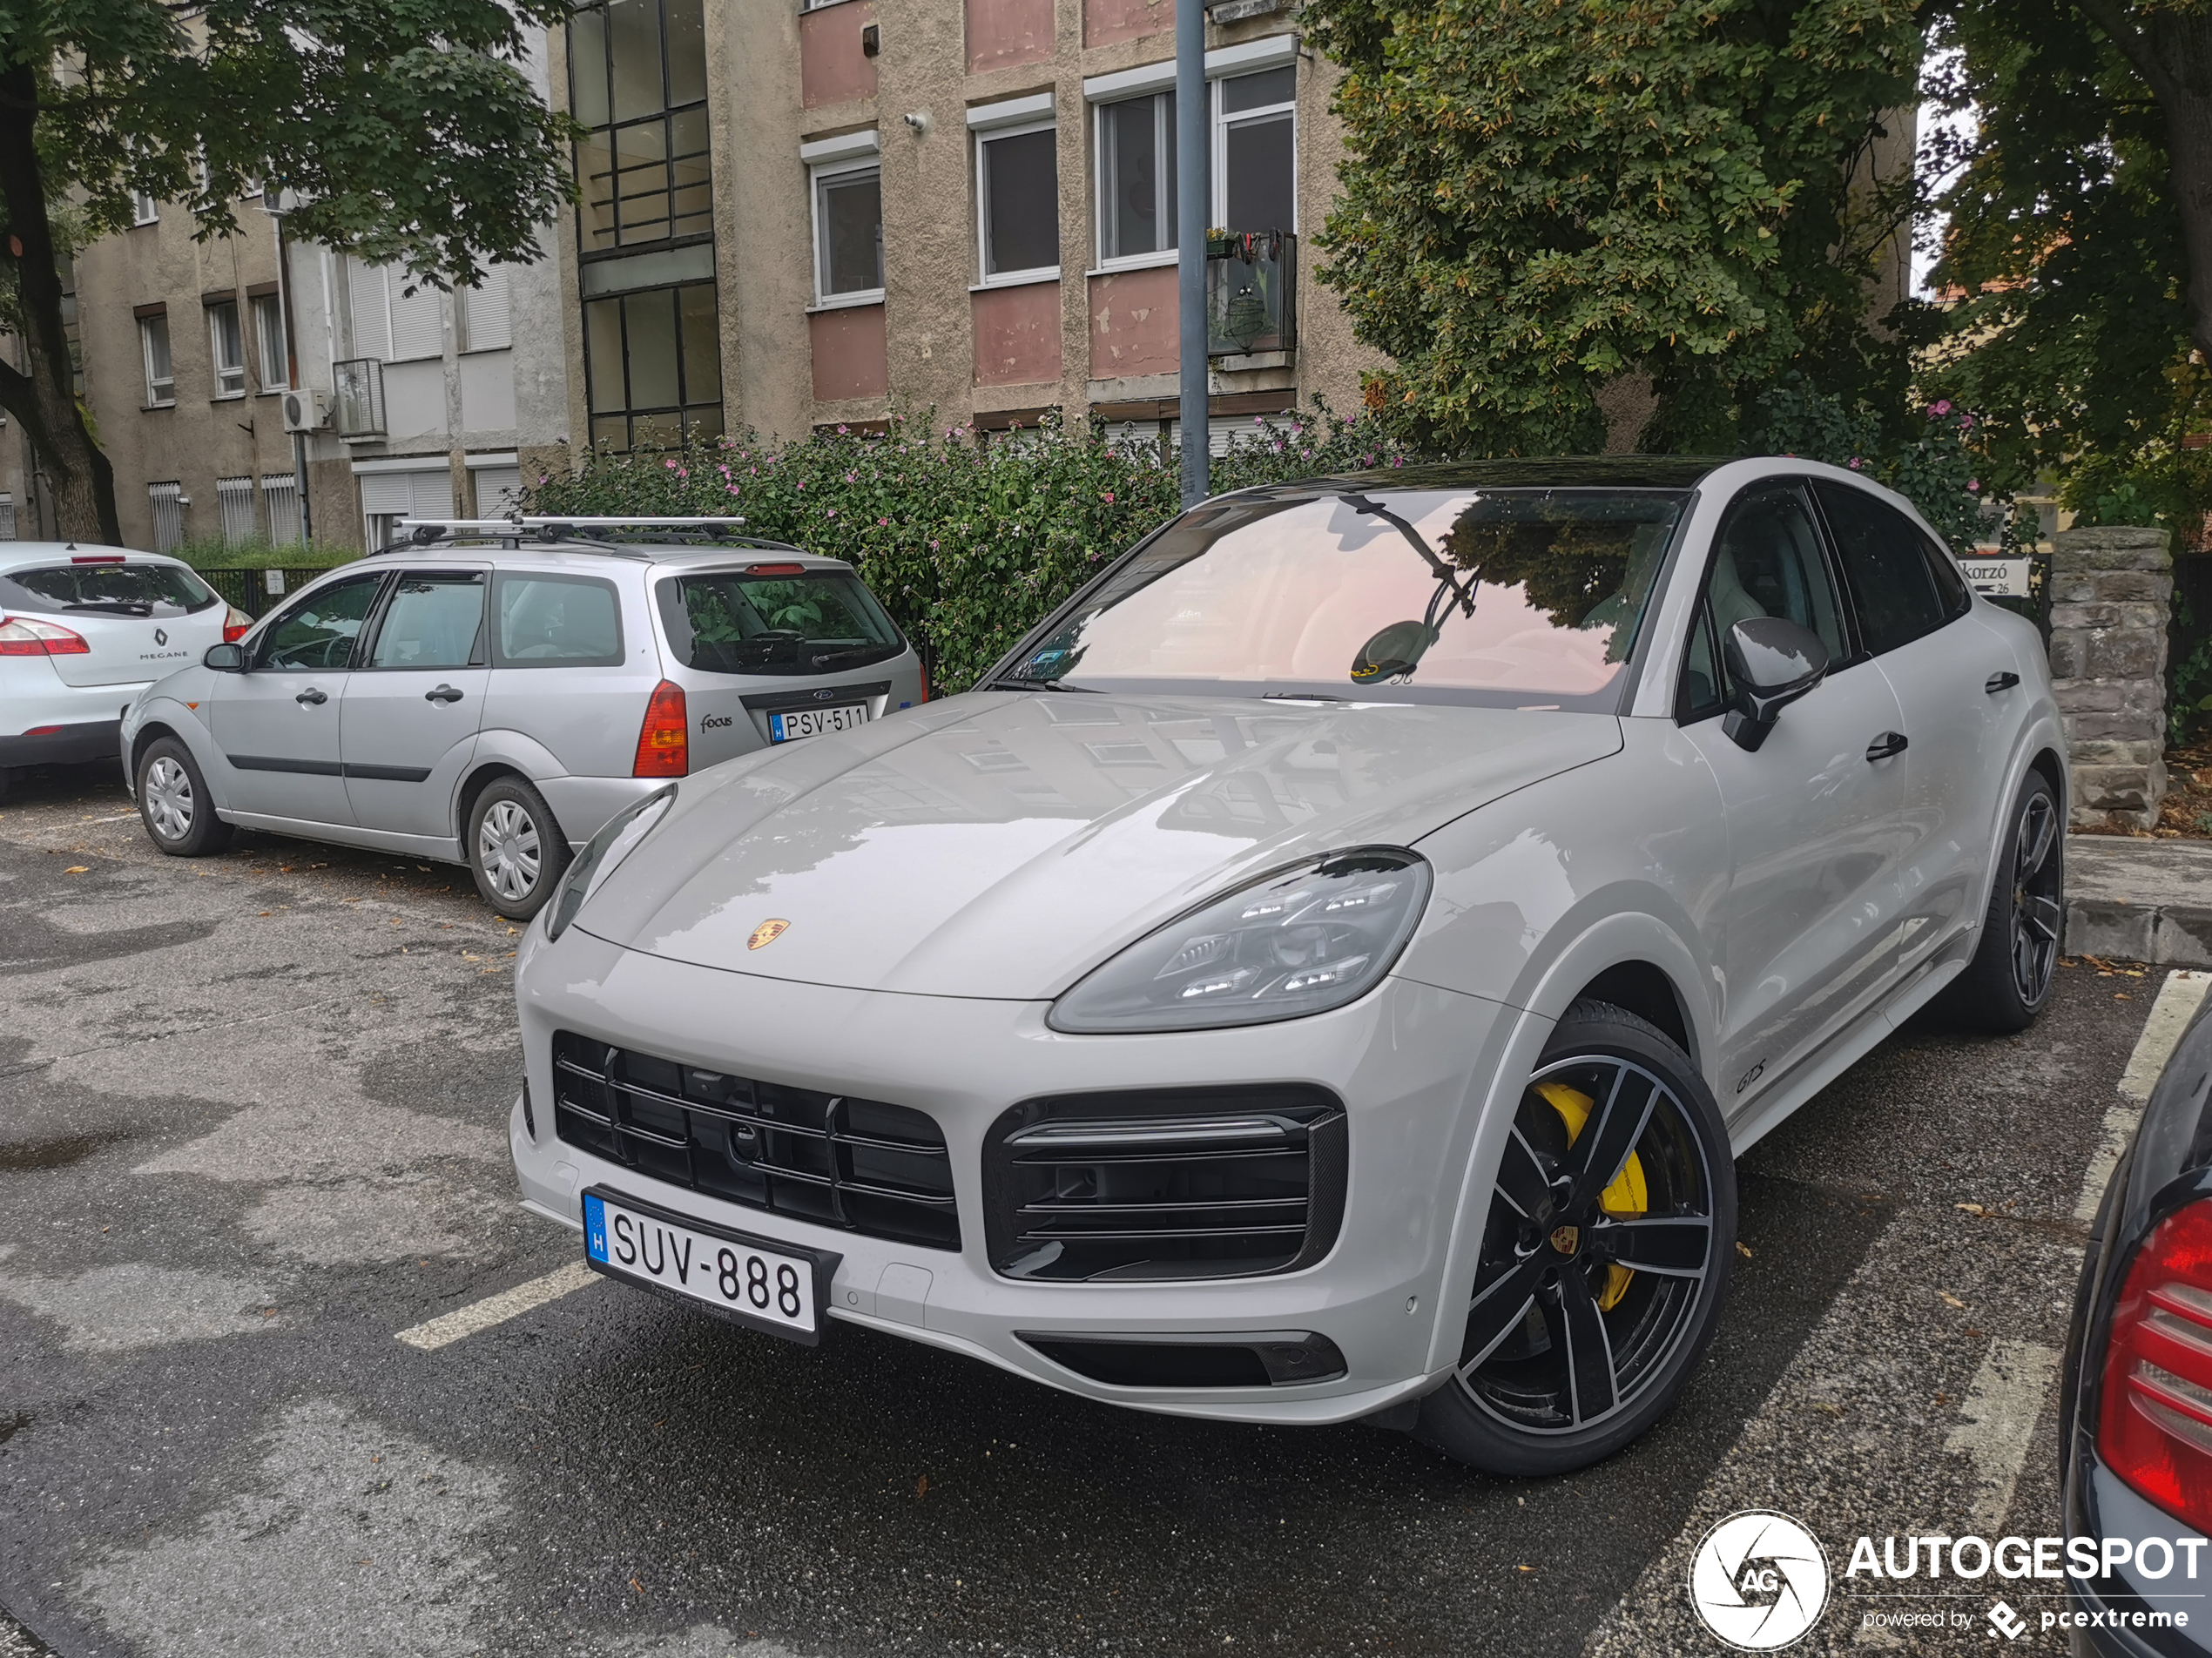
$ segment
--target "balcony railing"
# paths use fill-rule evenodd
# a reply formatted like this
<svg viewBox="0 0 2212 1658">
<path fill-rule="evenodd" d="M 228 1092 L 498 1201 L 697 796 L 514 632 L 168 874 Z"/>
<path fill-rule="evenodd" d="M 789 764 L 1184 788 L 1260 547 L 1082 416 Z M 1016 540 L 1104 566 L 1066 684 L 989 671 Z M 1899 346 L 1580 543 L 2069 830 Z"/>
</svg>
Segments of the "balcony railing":
<svg viewBox="0 0 2212 1658">
<path fill-rule="evenodd" d="M 1209 358 L 1293 350 L 1296 339 L 1297 236 L 1285 231 L 1244 232 L 1217 230 L 1208 232 L 1206 256 L 1206 307 Z"/>
</svg>

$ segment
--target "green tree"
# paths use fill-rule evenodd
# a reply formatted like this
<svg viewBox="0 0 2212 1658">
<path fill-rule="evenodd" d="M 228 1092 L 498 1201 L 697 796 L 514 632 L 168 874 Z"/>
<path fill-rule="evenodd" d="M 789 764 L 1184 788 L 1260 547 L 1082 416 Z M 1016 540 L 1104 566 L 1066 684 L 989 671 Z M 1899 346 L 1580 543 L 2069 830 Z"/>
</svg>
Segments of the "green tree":
<svg viewBox="0 0 2212 1658">
<path fill-rule="evenodd" d="M 54 481 L 57 511 L 64 534 L 119 541 L 112 475 L 76 397 L 64 322 L 58 233 L 73 212 L 91 237 L 130 225 L 134 192 L 187 206 L 203 240 L 236 228 L 230 206 L 253 180 L 281 185 L 300 202 L 290 226 L 300 235 L 380 261 L 399 260 L 419 281 L 471 285 L 485 262 L 529 257 L 535 229 L 572 194 L 566 151 L 570 124 L 539 102 L 519 68 L 528 24 L 551 24 L 567 15 L 562 0 L 0 0 L 0 288 L 12 288 L 26 347 L 27 373 L 0 364 L 0 405 L 20 420 Z"/>
<path fill-rule="evenodd" d="M 1322 233 L 1320 280 L 1339 293 L 1361 338 L 1392 355 L 1395 367 L 1371 388 L 1424 441 L 1487 455 L 1595 450 L 1606 437 L 1599 391 L 1623 374 L 1647 375 L 1660 401 L 1646 446 L 1705 448 L 1731 441 L 1750 401 L 1793 367 L 1822 389 L 1905 417 L 1908 341 L 1868 326 L 1869 289 L 1911 208 L 1910 167 L 1879 183 L 1874 165 L 1892 115 L 1914 104 L 1922 36 L 1913 0 L 1306 0 L 1308 37 L 1347 71 L 1336 102 L 1348 129 L 1343 195 Z"/>
<path fill-rule="evenodd" d="M 2000 482 L 2016 484 L 2041 473 L 2060 478 L 2067 502 L 2094 518 L 2182 522 L 2212 507 L 2212 452 L 2185 448 L 2184 439 L 2212 424 L 2212 4 L 2204 0 L 1961 0 L 1938 24 L 1934 43 L 1952 62 L 1948 100 L 1977 113 L 1976 131 L 1941 161 L 1957 172 L 1938 203 L 1950 216 L 1935 280 L 1961 291 L 1931 385 L 1987 414 L 1983 437 Z"/>
</svg>

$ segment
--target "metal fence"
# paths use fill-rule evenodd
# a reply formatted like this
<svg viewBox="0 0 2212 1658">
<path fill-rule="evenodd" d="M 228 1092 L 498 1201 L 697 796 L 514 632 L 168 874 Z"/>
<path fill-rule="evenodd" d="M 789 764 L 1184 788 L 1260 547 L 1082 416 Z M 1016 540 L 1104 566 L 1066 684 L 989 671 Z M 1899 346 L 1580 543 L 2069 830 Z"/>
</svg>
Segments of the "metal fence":
<svg viewBox="0 0 2212 1658">
<path fill-rule="evenodd" d="M 274 567 L 264 569 L 203 569 L 198 574 L 224 598 L 257 619 L 280 603 L 285 595 L 329 572 L 323 567 Z"/>
</svg>

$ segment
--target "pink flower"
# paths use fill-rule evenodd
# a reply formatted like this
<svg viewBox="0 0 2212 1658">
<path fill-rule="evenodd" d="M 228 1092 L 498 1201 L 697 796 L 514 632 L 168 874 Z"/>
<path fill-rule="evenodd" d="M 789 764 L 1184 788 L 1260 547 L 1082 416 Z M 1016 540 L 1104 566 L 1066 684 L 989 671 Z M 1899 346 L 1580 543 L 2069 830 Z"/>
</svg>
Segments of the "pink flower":
<svg viewBox="0 0 2212 1658">
<path fill-rule="evenodd" d="M 677 461 L 672 459 L 664 461 L 664 465 L 667 469 L 676 469 L 678 464 Z"/>
<path fill-rule="evenodd" d="M 1860 457 L 1852 457 L 1847 463 L 1850 469 L 1860 469 L 1864 464 Z"/>
<path fill-rule="evenodd" d="M 1952 406 L 1949 399 L 1940 400 L 1930 406 L 1929 410 L 1931 416 L 1939 417 L 1947 414 L 1951 412 Z"/>
<path fill-rule="evenodd" d="M 826 516 L 831 518 L 834 518 L 837 515 L 837 509 L 832 508 L 827 509 Z"/>
<path fill-rule="evenodd" d="M 878 523 L 883 526 L 887 526 L 892 522 L 887 517 L 879 517 Z"/>
<path fill-rule="evenodd" d="M 681 479 L 688 479 L 689 475 L 687 469 L 679 468 L 678 470 L 678 476 Z"/>
<path fill-rule="evenodd" d="M 849 471 L 845 476 L 845 482 L 850 483 L 857 482 L 857 476 L 856 473 Z"/>
<path fill-rule="evenodd" d="M 1101 495 L 1102 501 L 1107 504 L 1114 504 L 1116 497 L 1113 491 L 1103 491 Z"/>
<path fill-rule="evenodd" d="M 1966 489 L 1971 492 L 1978 492 L 1980 487 L 1978 479 L 1967 481 Z"/>
</svg>

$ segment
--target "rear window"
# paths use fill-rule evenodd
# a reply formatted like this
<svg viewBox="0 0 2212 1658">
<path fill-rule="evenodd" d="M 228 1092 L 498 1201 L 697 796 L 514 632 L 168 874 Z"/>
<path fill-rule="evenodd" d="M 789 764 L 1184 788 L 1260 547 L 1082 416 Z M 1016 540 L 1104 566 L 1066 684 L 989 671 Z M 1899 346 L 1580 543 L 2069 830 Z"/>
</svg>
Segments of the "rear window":
<svg viewBox="0 0 2212 1658">
<path fill-rule="evenodd" d="M 754 675 L 799 675 L 862 665 L 896 655 L 905 648 L 903 637 L 864 584 L 850 570 L 815 569 L 795 574 L 754 574 L 745 571 L 715 571 L 665 577 L 657 585 L 657 597 L 673 652 L 679 661 L 699 671 Z"/>
<path fill-rule="evenodd" d="M 496 663 L 502 667 L 616 666 L 624 661 L 617 596 L 611 583 L 591 577 L 534 573 L 500 575 L 496 584 Z"/>
<path fill-rule="evenodd" d="M 80 612 L 162 617 L 195 613 L 219 603 L 219 595 L 191 570 L 174 565 L 146 563 L 76 563 L 13 571 L 0 577 L 0 609 L 37 614 Z"/>
</svg>

